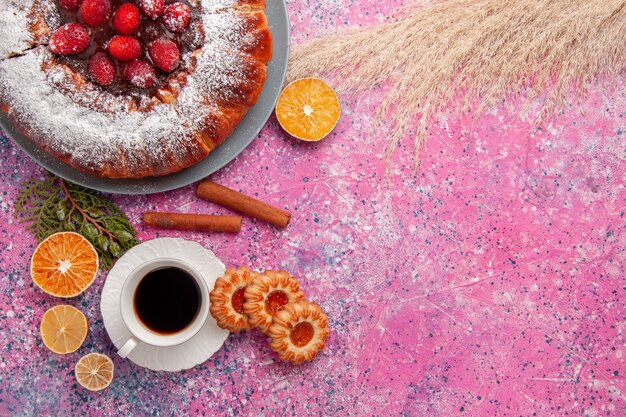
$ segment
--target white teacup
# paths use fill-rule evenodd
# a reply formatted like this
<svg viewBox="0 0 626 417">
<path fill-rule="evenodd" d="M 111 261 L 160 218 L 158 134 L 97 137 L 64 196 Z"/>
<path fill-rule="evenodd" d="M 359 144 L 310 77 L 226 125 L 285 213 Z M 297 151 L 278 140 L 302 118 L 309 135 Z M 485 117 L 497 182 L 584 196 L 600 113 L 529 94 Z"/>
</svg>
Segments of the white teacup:
<svg viewBox="0 0 626 417">
<path fill-rule="evenodd" d="M 121 317 L 132 335 L 122 346 L 117 353 L 124 359 L 141 343 L 159 347 L 164 347 L 178 345 L 187 341 L 197 334 L 204 325 L 209 313 L 209 292 L 207 284 L 202 275 L 191 265 L 181 260 L 172 258 L 157 258 L 140 265 L 132 271 L 124 283 L 121 294 Z M 198 288 L 200 301 L 198 310 L 191 322 L 178 332 L 165 334 L 154 331 L 144 324 L 135 310 L 134 303 L 135 293 L 139 284 L 146 275 L 155 270 L 167 267 L 174 267 L 185 271 L 195 282 Z"/>
</svg>

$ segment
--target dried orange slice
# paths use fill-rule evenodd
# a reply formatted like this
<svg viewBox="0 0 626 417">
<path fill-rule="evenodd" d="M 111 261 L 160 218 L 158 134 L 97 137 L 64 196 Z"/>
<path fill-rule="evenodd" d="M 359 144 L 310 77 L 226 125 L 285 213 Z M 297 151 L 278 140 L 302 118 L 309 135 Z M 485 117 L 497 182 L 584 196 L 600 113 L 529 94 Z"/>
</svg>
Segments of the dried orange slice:
<svg viewBox="0 0 626 417">
<path fill-rule="evenodd" d="M 88 331 L 88 322 L 86 317 L 81 311 L 70 305 L 59 305 L 49 309 L 44 313 L 40 327 L 41 334 L 44 345 L 53 352 L 60 354 L 67 354 L 76 351 L 83 343 L 86 338 Z"/>
<path fill-rule="evenodd" d="M 74 232 L 61 232 L 52 235 L 39 244 L 34 253 L 31 260 L 31 275 L 36 285 L 40 287 L 46 293 L 59 297 L 73 297 L 78 295 L 88 288 L 94 280 L 98 269 L 98 255 L 92 244 L 79 234 Z"/>
<path fill-rule="evenodd" d="M 77 363 L 75 367 L 75 377 L 80 385 L 91 391 L 99 391 L 108 387 L 112 383 L 114 372 L 114 365 L 112 360 L 106 355 L 98 353 L 91 353 L 82 357 Z"/>
<path fill-rule="evenodd" d="M 307 141 L 318 141 L 328 135 L 334 128 L 339 120 L 341 111 L 338 97 L 335 91 L 323 80 L 316 78 L 303 78 L 290 83 L 282 92 L 279 97 L 276 108 L 276 115 L 280 124 L 285 131 L 296 138 Z"/>
</svg>

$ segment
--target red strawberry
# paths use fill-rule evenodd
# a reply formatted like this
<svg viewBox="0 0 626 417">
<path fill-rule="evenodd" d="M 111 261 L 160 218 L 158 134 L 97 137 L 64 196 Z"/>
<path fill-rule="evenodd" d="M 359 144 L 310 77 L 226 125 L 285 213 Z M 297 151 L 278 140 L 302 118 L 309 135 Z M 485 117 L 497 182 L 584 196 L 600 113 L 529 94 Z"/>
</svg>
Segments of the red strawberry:
<svg viewBox="0 0 626 417">
<path fill-rule="evenodd" d="M 101 25 L 108 21 L 111 11 L 111 5 L 110 0 L 84 0 L 80 6 L 79 15 L 83 22 L 90 27 L 95 27 Z"/>
<path fill-rule="evenodd" d="M 167 6 L 165 9 L 163 17 L 163 24 L 169 31 L 174 32 L 181 32 L 185 30 L 188 26 L 190 22 L 191 18 L 191 13 L 189 8 L 185 3 L 176 2 L 178 3 L 173 3 Z"/>
<path fill-rule="evenodd" d="M 132 84 L 138 87 L 145 88 L 150 88 L 154 86 L 156 79 L 156 75 L 153 66 L 145 60 L 136 60 L 127 64 L 124 75 L 127 80 Z"/>
<path fill-rule="evenodd" d="M 160 17 L 163 13 L 165 8 L 164 0 L 138 0 L 138 5 L 142 13 L 147 17 L 153 20 L 155 20 Z"/>
<path fill-rule="evenodd" d="M 171 72 L 179 65 L 180 59 L 180 53 L 177 44 L 169 39 L 162 38 L 156 40 L 150 45 L 149 52 L 150 57 L 155 66 L 165 72 Z"/>
<path fill-rule="evenodd" d="M 109 41 L 108 48 L 110 55 L 114 58 L 124 62 L 135 60 L 141 55 L 141 46 L 139 42 L 135 37 L 116 35 Z"/>
<path fill-rule="evenodd" d="M 114 14 L 112 20 L 112 26 L 117 33 L 124 35 L 131 35 L 139 29 L 141 21 L 141 16 L 138 8 L 134 5 L 130 3 L 124 3 Z"/>
<path fill-rule="evenodd" d="M 89 71 L 97 83 L 104 86 L 111 84 L 115 78 L 116 72 L 116 66 L 112 59 L 104 52 L 98 52 L 90 58 L 88 67 Z"/>
<path fill-rule="evenodd" d="M 77 23 L 68 23 L 57 29 L 52 35 L 49 43 L 49 47 L 51 51 L 58 54 L 67 55 L 78 54 L 84 51 L 89 45 L 91 40 L 89 30 L 81 24 Z"/>
<path fill-rule="evenodd" d="M 60 0 L 59 2 L 61 7 L 67 10 L 74 11 L 78 9 L 82 0 Z"/>
</svg>

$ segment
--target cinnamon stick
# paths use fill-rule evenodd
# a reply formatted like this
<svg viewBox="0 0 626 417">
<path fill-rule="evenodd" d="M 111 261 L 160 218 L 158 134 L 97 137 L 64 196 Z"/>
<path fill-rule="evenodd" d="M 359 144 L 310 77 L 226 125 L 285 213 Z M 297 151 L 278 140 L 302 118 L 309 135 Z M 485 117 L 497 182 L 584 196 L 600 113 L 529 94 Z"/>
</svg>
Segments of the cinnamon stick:
<svg viewBox="0 0 626 417">
<path fill-rule="evenodd" d="M 258 200 L 231 189 L 208 180 L 204 180 L 199 185 L 197 191 L 197 196 L 248 216 L 262 220 L 282 228 L 286 227 L 290 223 L 291 213 L 285 210 L 271 206 Z"/>
<path fill-rule="evenodd" d="M 214 215 L 173 213 L 151 212 L 146 212 L 143 217 L 145 225 L 156 227 L 180 230 L 207 231 L 230 232 L 236 233 L 240 231 L 242 220 L 241 216 Z"/>
</svg>

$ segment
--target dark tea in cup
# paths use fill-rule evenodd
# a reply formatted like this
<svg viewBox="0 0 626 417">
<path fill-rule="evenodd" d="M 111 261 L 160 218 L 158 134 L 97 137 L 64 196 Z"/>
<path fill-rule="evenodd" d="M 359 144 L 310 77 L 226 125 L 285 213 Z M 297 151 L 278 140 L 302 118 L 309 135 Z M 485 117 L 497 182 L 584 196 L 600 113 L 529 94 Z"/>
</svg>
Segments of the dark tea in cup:
<svg viewBox="0 0 626 417">
<path fill-rule="evenodd" d="M 134 310 L 141 323 L 153 332 L 166 335 L 180 332 L 193 322 L 199 310 L 201 302 L 201 294 L 195 279 L 183 269 L 171 266 L 159 268 L 149 272 L 142 278 L 136 288 L 133 299 Z"/>
</svg>

